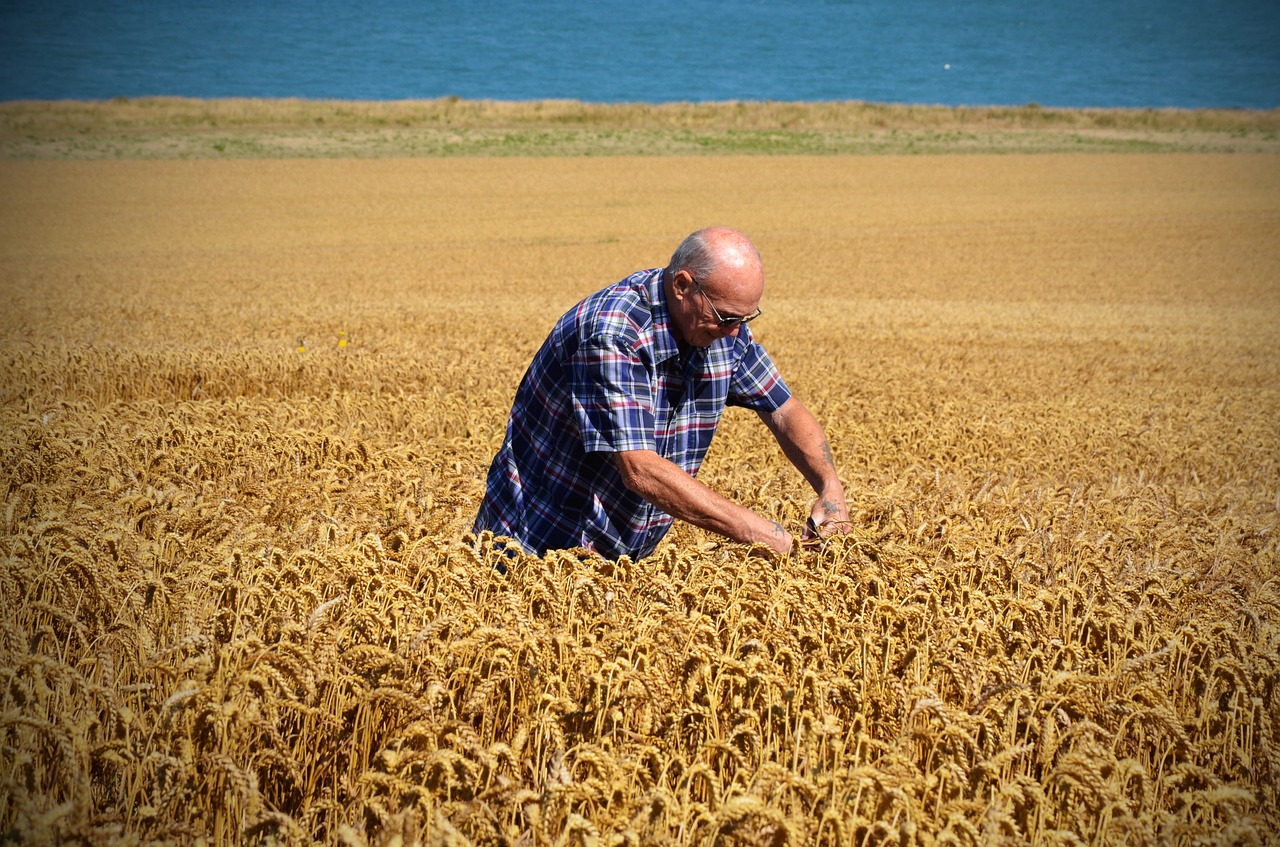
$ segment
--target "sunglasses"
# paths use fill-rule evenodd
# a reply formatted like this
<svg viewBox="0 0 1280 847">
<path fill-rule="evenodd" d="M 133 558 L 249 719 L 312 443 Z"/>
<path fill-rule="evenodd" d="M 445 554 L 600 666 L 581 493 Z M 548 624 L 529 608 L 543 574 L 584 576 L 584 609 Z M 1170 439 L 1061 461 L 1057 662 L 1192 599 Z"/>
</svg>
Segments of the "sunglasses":
<svg viewBox="0 0 1280 847">
<path fill-rule="evenodd" d="M 696 290 L 700 293 L 712 311 L 720 329 L 728 329 L 749 323 L 759 317 L 762 313 L 758 307 L 752 314 L 745 316 L 727 316 L 721 315 L 703 289 L 702 284 L 690 274 L 690 278 L 693 282 Z"/>
</svg>

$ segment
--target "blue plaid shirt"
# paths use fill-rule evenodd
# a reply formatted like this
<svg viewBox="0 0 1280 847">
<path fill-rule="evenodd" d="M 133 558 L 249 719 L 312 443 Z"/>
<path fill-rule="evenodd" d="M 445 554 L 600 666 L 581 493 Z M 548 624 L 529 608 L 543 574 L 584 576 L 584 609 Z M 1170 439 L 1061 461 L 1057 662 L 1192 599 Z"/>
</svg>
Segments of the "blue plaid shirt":
<svg viewBox="0 0 1280 847">
<path fill-rule="evenodd" d="M 613 560 L 625 554 L 637 559 L 652 553 L 674 519 L 625 487 L 609 453 L 650 449 L 696 476 L 727 404 L 768 412 L 777 409 L 792 396 L 769 357 L 744 324 L 736 337 L 719 338 L 708 348 L 690 348 L 683 356 L 674 337 L 660 268 L 636 273 L 586 298 L 561 318 L 533 360 L 518 389 L 503 443 L 488 472 L 486 493 L 475 520 L 474 531 L 489 530 L 518 541 L 525 550 L 540 555 L 550 549 L 587 548 Z"/>
</svg>

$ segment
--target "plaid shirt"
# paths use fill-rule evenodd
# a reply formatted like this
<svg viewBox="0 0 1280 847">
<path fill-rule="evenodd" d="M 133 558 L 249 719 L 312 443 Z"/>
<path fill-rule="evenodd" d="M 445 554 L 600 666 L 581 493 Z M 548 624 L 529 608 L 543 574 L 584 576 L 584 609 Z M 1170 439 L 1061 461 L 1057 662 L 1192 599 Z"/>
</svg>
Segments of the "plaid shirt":
<svg viewBox="0 0 1280 847">
<path fill-rule="evenodd" d="M 527 550 L 541 556 L 549 549 L 588 548 L 614 560 L 624 554 L 639 559 L 652 553 L 674 519 L 626 488 L 608 453 L 650 449 L 696 476 L 727 404 L 768 412 L 777 409 L 792 396 L 765 350 L 753 341 L 748 326 L 742 325 L 736 337 L 718 338 L 709 348 L 692 348 L 682 355 L 673 334 L 660 268 L 637 273 L 586 298 L 561 318 L 533 360 L 518 389 L 503 443 L 489 470 L 486 493 L 475 520 L 474 531 L 489 530 L 517 541 Z"/>
</svg>

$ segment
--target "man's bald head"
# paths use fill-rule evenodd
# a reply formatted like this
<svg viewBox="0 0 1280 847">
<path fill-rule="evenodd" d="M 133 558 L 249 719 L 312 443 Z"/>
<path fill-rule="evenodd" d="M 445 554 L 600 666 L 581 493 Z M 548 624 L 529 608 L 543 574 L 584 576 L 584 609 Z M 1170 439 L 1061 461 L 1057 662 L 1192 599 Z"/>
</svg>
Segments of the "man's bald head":
<svg viewBox="0 0 1280 847">
<path fill-rule="evenodd" d="M 757 250 L 747 237 L 738 230 L 723 226 L 714 226 L 696 231 L 685 238 L 672 256 L 666 272 L 668 279 L 680 270 L 686 271 L 714 293 L 736 300 L 758 300 L 762 294 L 764 277 L 762 260 Z"/>
<path fill-rule="evenodd" d="M 677 249 L 664 273 L 666 294 L 677 341 L 700 347 L 708 346 L 718 338 L 736 335 L 740 324 L 731 321 L 733 317 L 749 316 L 757 312 L 764 288 L 763 266 L 758 251 L 745 235 L 729 227 L 717 226 L 699 230 L 686 237 Z M 730 322 L 721 322 L 728 315 Z"/>
</svg>

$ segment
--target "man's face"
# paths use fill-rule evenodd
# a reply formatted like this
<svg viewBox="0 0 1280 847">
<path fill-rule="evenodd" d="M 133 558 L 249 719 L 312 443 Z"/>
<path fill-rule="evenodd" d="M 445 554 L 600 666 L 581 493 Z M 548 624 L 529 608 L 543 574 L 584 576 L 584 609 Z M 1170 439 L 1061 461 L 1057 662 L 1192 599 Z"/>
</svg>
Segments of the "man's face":
<svg viewBox="0 0 1280 847">
<path fill-rule="evenodd" d="M 720 338 L 737 336 L 741 326 L 740 318 L 757 315 L 763 285 L 757 276 L 738 274 L 738 278 L 722 282 L 716 278 L 698 279 L 683 269 L 676 274 L 672 291 L 676 302 L 672 304 L 672 313 L 678 339 L 696 347 L 707 347 Z"/>
</svg>

